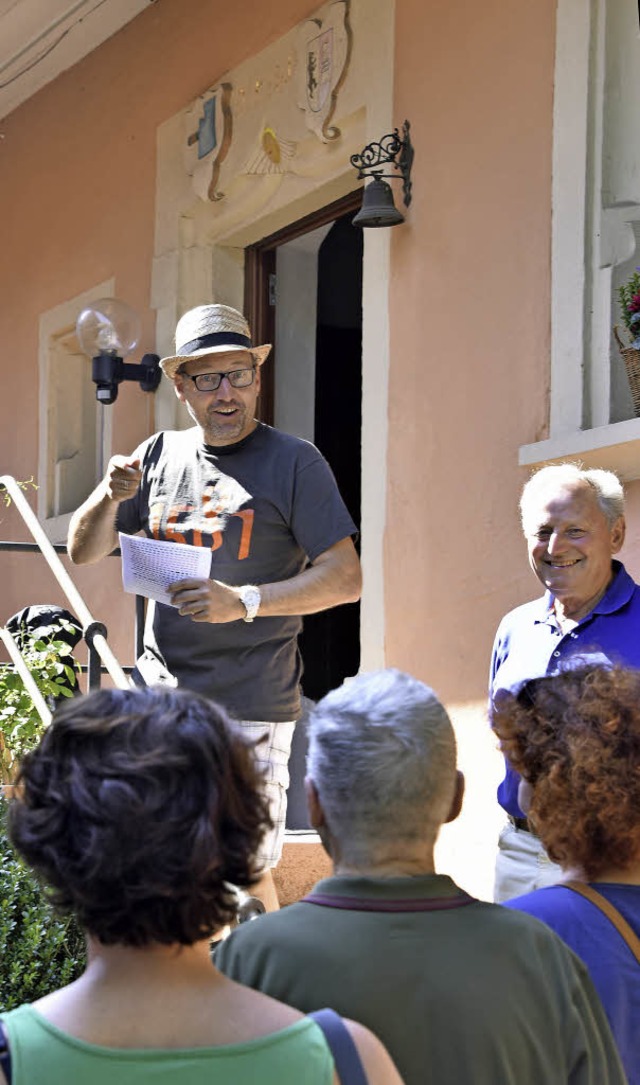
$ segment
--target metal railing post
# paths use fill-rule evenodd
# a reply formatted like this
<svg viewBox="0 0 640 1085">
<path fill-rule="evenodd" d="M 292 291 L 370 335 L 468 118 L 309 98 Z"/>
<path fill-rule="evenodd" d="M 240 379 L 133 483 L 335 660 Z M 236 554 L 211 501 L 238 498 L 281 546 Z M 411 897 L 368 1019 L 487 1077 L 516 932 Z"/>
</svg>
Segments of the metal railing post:
<svg viewBox="0 0 640 1085">
<path fill-rule="evenodd" d="M 106 640 L 106 628 L 95 620 L 61 561 L 13 476 L 5 475 L 0 477 L 0 486 L 4 487 L 14 502 L 32 536 L 38 545 L 53 574 L 66 596 L 83 628 L 83 633 L 88 643 L 91 637 L 90 650 L 90 668 L 91 666 L 91 649 L 95 649 L 116 687 L 124 689 L 129 688 L 129 681 Z"/>
<path fill-rule="evenodd" d="M 10 657 L 26 689 L 32 700 L 36 710 L 45 725 L 50 723 L 52 714 L 25 663 L 17 643 L 10 632 L 5 627 L 0 627 L 0 637 L 4 643 Z"/>
</svg>

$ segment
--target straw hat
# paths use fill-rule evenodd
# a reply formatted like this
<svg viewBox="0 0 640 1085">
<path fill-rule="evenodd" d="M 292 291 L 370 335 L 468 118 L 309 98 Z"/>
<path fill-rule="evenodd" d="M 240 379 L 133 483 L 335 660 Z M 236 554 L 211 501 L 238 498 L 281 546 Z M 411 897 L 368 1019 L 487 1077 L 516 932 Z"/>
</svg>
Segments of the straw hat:
<svg viewBox="0 0 640 1085">
<path fill-rule="evenodd" d="M 271 349 L 271 344 L 252 346 L 249 325 L 245 318 L 237 309 L 221 304 L 211 304 L 197 307 L 184 314 L 177 324 L 175 337 L 176 354 L 162 358 L 160 365 L 166 377 L 172 380 L 181 365 L 190 359 L 223 352 L 239 351 L 248 351 L 259 366 L 265 361 Z"/>
</svg>

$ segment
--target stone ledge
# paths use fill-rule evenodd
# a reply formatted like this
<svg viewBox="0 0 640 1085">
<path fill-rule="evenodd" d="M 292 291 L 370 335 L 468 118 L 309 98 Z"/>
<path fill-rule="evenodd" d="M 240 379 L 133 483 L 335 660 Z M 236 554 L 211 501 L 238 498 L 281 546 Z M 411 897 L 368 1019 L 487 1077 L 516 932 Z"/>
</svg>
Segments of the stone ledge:
<svg viewBox="0 0 640 1085">
<path fill-rule="evenodd" d="M 586 468 L 597 467 L 615 471 L 624 482 L 640 478 L 640 419 L 636 418 L 555 437 L 519 447 L 519 466 L 539 467 L 545 464 L 573 459 L 580 460 Z"/>
</svg>

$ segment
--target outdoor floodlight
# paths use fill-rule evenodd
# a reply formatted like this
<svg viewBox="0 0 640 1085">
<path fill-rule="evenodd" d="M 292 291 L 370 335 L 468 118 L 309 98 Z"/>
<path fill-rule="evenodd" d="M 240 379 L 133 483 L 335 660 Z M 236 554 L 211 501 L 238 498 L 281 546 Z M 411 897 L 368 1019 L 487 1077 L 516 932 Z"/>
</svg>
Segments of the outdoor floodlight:
<svg viewBox="0 0 640 1085">
<path fill-rule="evenodd" d="M 143 391 L 154 392 L 160 383 L 159 355 L 150 353 L 144 355 L 140 364 L 125 363 L 122 358 L 134 350 L 140 337 L 140 322 L 137 313 L 125 303 L 115 298 L 104 298 L 96 301 L 81 311 L 76 324 L 76 333 L 82 350 L 92 361 L 92 378 L 96 385 L 96 399 L 106 405 L 114 403 L 118 394 L 118 385 L 123 381 L 131 380 L 138 381 Z"/>
</svg>

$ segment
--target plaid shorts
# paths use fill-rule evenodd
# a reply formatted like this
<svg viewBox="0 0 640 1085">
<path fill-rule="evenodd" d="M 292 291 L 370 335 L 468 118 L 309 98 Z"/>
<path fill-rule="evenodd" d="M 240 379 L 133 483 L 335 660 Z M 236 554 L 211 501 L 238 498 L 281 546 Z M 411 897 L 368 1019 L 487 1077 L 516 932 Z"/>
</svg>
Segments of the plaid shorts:
<svg viewBox="0 0 640 1085">
<path fill-rule="evenodd" d="M 276 723 L 240 720 L 236 722 L 246 737 L 252 741 L 258 741 L 255 752 L 259 768 L 263 774 L 265 791 L 269 802 L 269 809 L 274 828 L 265 834 L 257 857 L 262 869 L 268 869 L 276 866 L 281 857 L 284 837 L 289 779 L 288 764 L 295 725 L 296 721 Z"/>
</svg>

